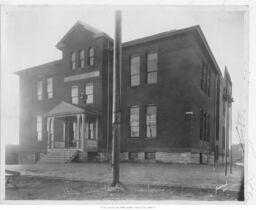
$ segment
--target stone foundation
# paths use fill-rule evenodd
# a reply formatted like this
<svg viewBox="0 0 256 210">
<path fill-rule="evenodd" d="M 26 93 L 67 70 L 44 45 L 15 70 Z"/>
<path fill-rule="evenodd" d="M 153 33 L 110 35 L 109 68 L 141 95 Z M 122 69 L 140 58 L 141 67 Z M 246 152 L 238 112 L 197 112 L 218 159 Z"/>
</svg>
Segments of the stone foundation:
<svg viewBox="0 0 256 210">
<path fill-rule="evenodd" d="M 22 151 L 20 151 L 19 154 L 19 164 L 31 164 L 36 163 L 37 156 L 36 158 L 36 152 Z"/>
<path fill-rule="evenodd" d="M 128 161 L 129 159 L 129 153 L 127 152 L 124 152 L 120 153 L 120 160 L 123 161 Z"/>
<path fill-rule="evenodd" d="M 86 152 L 79 152 L 77 159 L 79 162 L 87 162 L 88 160 L 88 153 Z"/>
<path fill-rule="evenodd" d="M 120 154 L 120 161 L 123 162 L 131 161 L 132 162 L 155 162 L 172 163 L 193 164 L 200 164 L 200 154 L 198 153 L 184 152 L 186 153 L 168 152 L 151 152 L 150 155 L 147 155 L 146 152 L 123 152 L 121 153 Z M 109 157 L 108 157 L 106 152 L 90 153 L 88 156 L 88 152 L 80 152 L 77 160 L 80 162 L 86 162 L 91 161 L 102 162 L 106 161 L 111 160 L 111 153 L 109 153 Z M 202 160 L 202 164 L 214 164 L 214 155 L 212 154 L 202 154 L 201 156 Z M 223 161 L 221 157 L 220 157 L 218 161 L 222 162 Z M 90 156 L 89 158 L 87 157 Z"/>
</svg>

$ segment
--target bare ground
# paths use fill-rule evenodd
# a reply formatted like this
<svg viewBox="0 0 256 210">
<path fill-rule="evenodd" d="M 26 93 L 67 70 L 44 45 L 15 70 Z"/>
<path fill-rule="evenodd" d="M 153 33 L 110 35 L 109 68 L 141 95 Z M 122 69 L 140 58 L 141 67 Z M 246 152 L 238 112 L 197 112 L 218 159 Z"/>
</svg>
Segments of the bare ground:
<svg viewBox="0 0 256 210">
<path fill-rule="evenodd" d="M 131 184 L 123 185 L 124 189 L 122 193 L 114 193 L 108 192 L 108 185 L 103 183 L 80 181 L 73 181 L 60 178 L 27 176 L 15 177 L 16 187 L 10 184 L 7 185 L 6 190 L 6 200 L 157 200 L 194 200 L 217 201 L 236 201 L 239 194 L 233 191 L 219 192 L 216 195 L 215 190 L 210 189 L 194 188 L 189 187 L 161 186 L 140 184 L 134 185 Z"/>
</svg>

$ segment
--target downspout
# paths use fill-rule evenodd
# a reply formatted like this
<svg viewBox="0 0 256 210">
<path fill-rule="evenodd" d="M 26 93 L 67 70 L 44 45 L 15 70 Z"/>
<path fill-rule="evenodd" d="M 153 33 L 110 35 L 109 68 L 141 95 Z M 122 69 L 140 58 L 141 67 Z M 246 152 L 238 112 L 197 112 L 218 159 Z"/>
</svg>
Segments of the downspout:
<svg viewBox="0 0 256 210">
<path fill-rule="evenodd" d="M 110 88 L 110 66 L 109 51 L 107 51 L 107 58 L 108 66 L 107 64 L 108 74 L 108 78 L 107 93 L 107 159 L 109 162 L 109 129 L 110 121 L 109 123 L 110 119 L 109 115 L 110 113 L 109 114 L 110 108 L 110 103 L 109 105 L 110 99 L 109 101 L 110 94 L 110 90 L 109 92 Z M 108 41 L 107 47 L 109 50 L 110 45 L 109 44 L 109 39 Z"/>
</svg>

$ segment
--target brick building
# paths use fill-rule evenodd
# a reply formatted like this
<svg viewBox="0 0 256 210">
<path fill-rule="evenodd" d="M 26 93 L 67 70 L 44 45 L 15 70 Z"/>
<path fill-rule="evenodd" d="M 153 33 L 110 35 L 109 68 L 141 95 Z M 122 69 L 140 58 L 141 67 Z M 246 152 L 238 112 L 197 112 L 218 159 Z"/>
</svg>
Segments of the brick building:
<svg viewBox="0 0 256 210">
<path fill-rule="evenodd" d="M 121 127 L 121 160 L 153 160 L 166 162 L 209 163 L 219 160 L 225 151 L 225 139 L 229 139 L 229 126 L 227 122 L 231 113 L 231 106 L 228 106 L 224 96 L 228 89 L 231 96 L 232 85 L 230 77 L 226 69 L 224 79 L 199 25 L 188 28 L 170 31 L 131 41 L 122 44 L 121 105 L 122 118 Z M 77 22 L 56 46 L 62 53 L 63 59 L 17 72 L 20 78 L 20 152 L 19 159 L 21 163 L 40 161 L 67 162 L 72 160 L 77 161 L 104 160 L 108 159 L 111 148 L 112 128 L 113 56 L 113 40 L 107 34 L 81 22 Z"/>
</svg>

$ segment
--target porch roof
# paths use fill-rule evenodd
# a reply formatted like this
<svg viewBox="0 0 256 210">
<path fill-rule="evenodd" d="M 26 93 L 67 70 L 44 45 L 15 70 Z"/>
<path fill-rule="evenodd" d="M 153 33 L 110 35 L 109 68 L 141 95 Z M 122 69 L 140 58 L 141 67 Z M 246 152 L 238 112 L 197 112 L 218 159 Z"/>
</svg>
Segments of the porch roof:
<svg viewBox="0 0 256 210">
<path fill-rule="evenodd" d="M 98 112 L 96 111 L 89 110 L 86 108 L 82 107 L 72 104 L 62 101 L 47 113 L 44 115 L 47 117 L 59 117 L 70 116 L 78 114 L 82 114 L 83 113 L 88 114 L 92 116 L 94 116 L 98 115 Z"/>
</svg>

